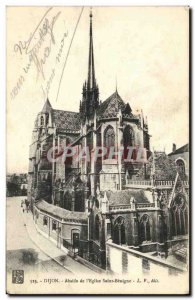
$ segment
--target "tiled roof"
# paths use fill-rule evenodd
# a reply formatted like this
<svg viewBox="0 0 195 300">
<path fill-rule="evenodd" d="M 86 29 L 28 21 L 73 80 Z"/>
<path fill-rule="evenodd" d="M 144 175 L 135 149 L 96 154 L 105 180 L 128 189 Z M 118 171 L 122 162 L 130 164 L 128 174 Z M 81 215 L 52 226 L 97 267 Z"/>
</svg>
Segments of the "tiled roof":
<svg viewBox="0 0 195 300">
<path fill-rule="evenodd" d="M 129 190 L 115 191 L 116 192 L 108 191 L 106 193 L 110 205 L 122 205 L 122 204 L 126 205 L 130 204 L 130 200 L 132 196 L 135 199 L 136 203 L 148 203 L 150 202 L 147 197 L 144 191 L 142 190 L 135 190 L 127 189 Z"/>
<path fill-rule="evenodd" d="M 57 128 L 64 129 L 64 130 L 72 132 L 73 131 L 79 131 L 81 127 L 81 125 L 80 114 L 76 112 L 72 112 L 60 110 L 53 109 L 52 112 L 52 119 L 55 124 Z"/>
<path fill-rule="evenodd" d="M 189 152 L 189 144 L 187 144 L 179 148 L 174 152 L 169 153 L 168 156 L 177 154 L 181 154 L 185 152 Z"/>
<path fill-rule="evenodd" d="M 158 180 L 175 180 L 176 175 L 177 171 L 177 166 L 173 159 L 168 156 L 164 153 L 160 152 L 161 153 L 155 152 L 155 179 Z M 148 160 L 148 164 L 147 162 L 146 166 L 142 167 L 135 177 L 136 177 L 136 180 L 144 180 L 146 175 L 146 176 L 148 180 L 152 174 L 153 170 L 153 153 Z M 146 169 L 146 174 L 145 173 L 145 167 Z"/>
<path fill-rule="evenodd" d="M 113 93 L 108 99 L 101 103 L 99 107 L 98 106 L 97 115 L 101 118 L 107 118 L 116 117 L 119 110 L 119 109 L 124 110 L 126 106 L 126 105 L 120 96 L 117 91 Z"/>
<path fill-rule="evenodd" d="M 66 219 L 83 220 L 87 220 L 87 213 L 83 212 L 80 212 L 70 211 L 54 205 L 50 204 L 43 200 L 40 200 L 40 201 L 36 203 L 37 208 L 40 209 L 40 210 L 52 215 L 53 216 L 62 219 Z"/>
</svg>

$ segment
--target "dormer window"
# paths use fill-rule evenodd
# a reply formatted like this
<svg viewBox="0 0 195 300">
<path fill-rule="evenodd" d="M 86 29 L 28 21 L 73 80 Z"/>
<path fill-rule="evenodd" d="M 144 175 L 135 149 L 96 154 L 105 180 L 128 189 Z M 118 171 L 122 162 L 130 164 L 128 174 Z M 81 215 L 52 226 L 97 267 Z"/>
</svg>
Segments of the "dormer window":
<svg viewBox="0 0 195 300">
<path fill-rule="evenodd" d="M 44 124 L 44 118 L 45 117 L 41 116 L 40 121 L 40 125 L 43 126 Z"/>
</svg>

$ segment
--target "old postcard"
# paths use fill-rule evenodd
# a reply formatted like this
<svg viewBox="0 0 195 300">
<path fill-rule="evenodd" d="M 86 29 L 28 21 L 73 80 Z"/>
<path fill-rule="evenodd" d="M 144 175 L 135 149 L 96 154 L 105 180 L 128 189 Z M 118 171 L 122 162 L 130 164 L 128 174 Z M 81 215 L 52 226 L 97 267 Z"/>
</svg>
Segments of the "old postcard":
<svg viewBox="0 0 195 300">
<path fill-rule="evenodd" d="M 143 294 L 189 294 L 190 286 L 189 232 L 190 228 L 189 159 L 189 28 L 190 11 L 188 7 L 120 7 L 10 7 L 6 11 L 7 45 L 7 190 L 6 210 L 7 214 L 6 231 L 7 236 L 6 251 L 7 282 L 6 293 L 11 294 Z"/>
</svg>

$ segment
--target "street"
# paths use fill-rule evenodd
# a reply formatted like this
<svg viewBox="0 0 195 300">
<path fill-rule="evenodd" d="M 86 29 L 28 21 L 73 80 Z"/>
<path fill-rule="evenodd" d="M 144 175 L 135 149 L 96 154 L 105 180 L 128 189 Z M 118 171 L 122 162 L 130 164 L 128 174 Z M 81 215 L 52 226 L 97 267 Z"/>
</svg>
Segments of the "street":
<svg viewBox="0 0 195 300">
<path fill-rule="evenodd" d="M 26 197 L 11 197 L 7 199 L 7 271 L 10 272 L 13 270 L 23 270 L 34 274 L 38 272 L 43 273 L 48 272 L 66 273 L 70 273 L 58 264 L 42 251 L 33 243 L 28 234 L 25 224 L 24 214 L 22 210 L 21 204 L 21 200 Z M 31 258 L 29 262 L 26 258 L 28 256 Z M 27 213 L 31 215 L 31 212 Z"/>
<path fill-rule="evenodd" d="M 21 201 L 27 197 L 9 197 L 6 202 L 7 210 L 7 271 L 9 274 L 14 270 L 24 270 L 24 272 L 32 275 L 39 274 L 45 274 L 68 275 L 81 273 L 84 274 L 95 273 L 85 266 L 66 255 L 66 259 L 63 267 L 60 263 L 60 258 L 66 254 L 56 247 L 53 243 L 36 231 L 33 221 L 32 212 L 23 212 L 23 208 L 21 206 Z"/>
</svg>

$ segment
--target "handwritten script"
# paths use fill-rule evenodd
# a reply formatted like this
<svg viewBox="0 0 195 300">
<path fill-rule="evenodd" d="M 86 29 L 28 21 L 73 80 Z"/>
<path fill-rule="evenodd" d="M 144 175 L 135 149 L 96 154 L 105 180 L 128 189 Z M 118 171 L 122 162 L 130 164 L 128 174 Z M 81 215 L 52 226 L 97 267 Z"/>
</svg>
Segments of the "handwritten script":
<svg viewBox="0 0 195 300">
<path fill-rule="evenodd" d="M 56 14 L 52 14 L 53 7 L 50 7 L 43 16 L 33 32 L 32 32 L 27 40 L 23 41 L 19 41 L 14 44 L 14 52 L 22 56 L 28 56 L 28 63 L 23 68 L 23 72 L 18 78 L 17 82 L 15 86 L 12 90 L 10 95 L 13 100 L 18 94 L 25 80 L 25 77 L 29 72 L 33 65 L 36 67 L 37 74 L 36 81 L 38 81 L 40 75 L 44 81 L 45 77 L 44 67 L 46 64 L 47 60 L 50 55 L 52 48 L 56 43 L 54 31 L 54 27 L 62 11 L 58 11 Z M 69 34 L 66 32 L 65 37 Z"/>
</svg>

